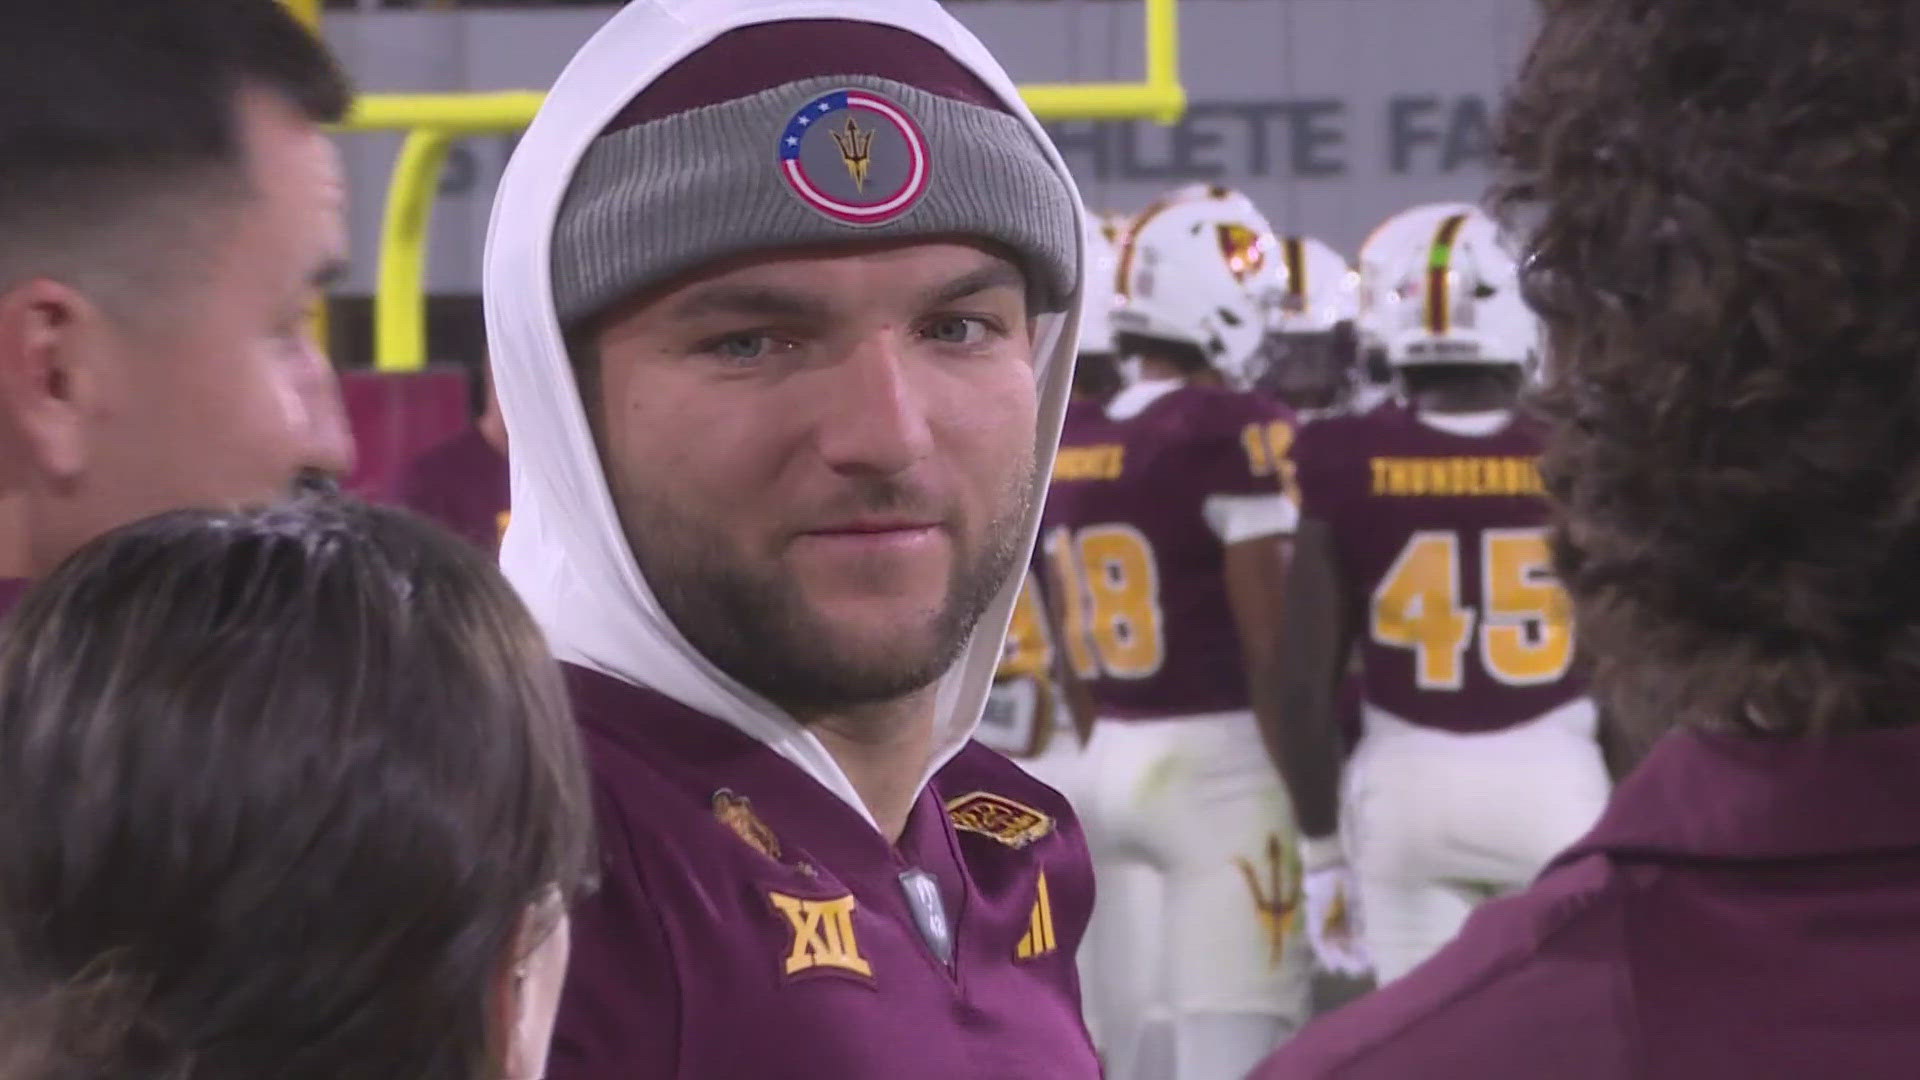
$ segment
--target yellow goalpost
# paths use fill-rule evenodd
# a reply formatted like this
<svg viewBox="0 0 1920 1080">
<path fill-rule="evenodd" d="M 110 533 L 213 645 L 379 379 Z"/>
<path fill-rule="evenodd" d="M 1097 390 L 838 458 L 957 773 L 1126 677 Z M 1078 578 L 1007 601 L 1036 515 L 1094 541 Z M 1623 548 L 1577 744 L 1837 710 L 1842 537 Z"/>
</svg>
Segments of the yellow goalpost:
<svg viewBox="0 0 1920 1080">
<path fill-rule="evenodd" d="M 374 308 L 375 368 L 389 372 L 417 371 L 426 365 L 425 300 L 426 243 L 439 176 L 453 142 L 464 136 L 515 132 L 528 125 L 545 96 L 534 92 L 363 94 L 340 131 L 404 130 L 408 132 L 392 174 L 382 230 Z M 1145 23 L 1145 78 L 1132 82 L 1099 82 L 1025 85 L 1020 88 L 1023 99 L 1040 119 L 1145 119 L 1172 124 L 1184 114 L 1187 99 L 1179 74 L 1177 0 L 1142 0 Z M 284 0 L 309 26 L 320 26 L 320 0 Z"/>
</svg>

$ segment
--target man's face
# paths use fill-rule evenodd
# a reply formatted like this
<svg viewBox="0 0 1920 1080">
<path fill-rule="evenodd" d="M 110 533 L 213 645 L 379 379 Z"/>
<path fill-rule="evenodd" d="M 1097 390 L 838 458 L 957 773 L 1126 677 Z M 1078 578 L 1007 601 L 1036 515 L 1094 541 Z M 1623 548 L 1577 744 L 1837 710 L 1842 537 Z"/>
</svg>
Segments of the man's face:
<svg viewBox="0 0 1920 1080">
<path fill-rule="evenodd" d="M 960 241 L 918 243 L 805 252 L 720 267 L 617 310 L 598 335 L 598 388 L 591 406 L 612 493 L 638 564 L 675 625 L 715 665 L 800 717 L 891 701 L 923 688 L 946 671 L 1017 561 L 1022 520 L 1033 496 L 1036 388 L 1025 280 L 1012 261 Z"/>
<path fill-rule="evenodd" d="M 352 444 L 334 373 L 311 336 L 311 314 L 322 284 L 339 268 L 344 252 L 343 192 L 337 155 L 321 131 L 278 97 L 250 91 L 240 97 L 240 125 L 248 158 L 249 191 L 224 198 L 192 201 L 209 220 L 181 222 L 174 231 L 193 240 L 159 256 L 169 275 L 120 316 L 100 316 L 60 341 L 61 355 L 84 388 L 68 385 L 61 430 L 41 432 L 43 487 L 58 496 L 35 524 L 37 559 L 56 558 L 100 532 L 167 508 L 258 503 L 280 497 L 307 468 L 342 474 L 352 465 Z"/>
</svg>

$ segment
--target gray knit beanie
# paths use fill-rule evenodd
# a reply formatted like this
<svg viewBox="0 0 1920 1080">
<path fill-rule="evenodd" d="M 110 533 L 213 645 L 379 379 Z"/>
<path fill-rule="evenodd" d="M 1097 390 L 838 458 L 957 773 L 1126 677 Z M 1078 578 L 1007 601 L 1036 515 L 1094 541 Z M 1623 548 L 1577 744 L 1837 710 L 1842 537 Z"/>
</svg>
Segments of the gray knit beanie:
<svg viewBox="0 0 1920 1080">
<path fill-rule="evenodd" d="M 931 42 L 894 27 L 841 20 L 807 20 L 755 25 L 731 31 L 685 59 L 648 86 L 589 148 L 570 183 L 555 229 L 551 269 L 559 321 L 569 329 L 618 302 L 711 262 L 750 252 L 869 238 L 899 239 L 957 234 L 997 242 L 1019 255 L 1042 310 L 1064 310 L 1075 288 L 1079 223 L 1069 189 L 1030 132 L 976 75 Z"/>
</svg>

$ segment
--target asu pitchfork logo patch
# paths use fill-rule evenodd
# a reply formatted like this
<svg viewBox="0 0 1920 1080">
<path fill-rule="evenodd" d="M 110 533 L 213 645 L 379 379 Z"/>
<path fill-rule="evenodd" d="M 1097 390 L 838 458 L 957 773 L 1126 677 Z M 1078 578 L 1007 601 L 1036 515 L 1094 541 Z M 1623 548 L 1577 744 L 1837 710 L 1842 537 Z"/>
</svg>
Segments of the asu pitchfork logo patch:
<svg viewBox="0 0 1920 1080">
<path fill-rule="evenodd" d="M 1041 811 L 1006 797 L 982 791 L 977 791 L 949 801 L 946 806 L 952 824 L 958 830 L 983 835 L 1015 849 L 1022 849 L 1050 834 L 1054 828 L 1054 819 Z"/>
<path fill-rule="evenodd" d="M 790 189 L 808 207 L 841 223 L 874 227 L 897 219 L 913 208 L 927 191 L 932 168 L 926 140 L 917 123 L 899 104 L 868 90 L 847 89 L 824 94 L 803 105 L 786 124 L 779 141 L 779 167 Z"/>
<path fill-rule="evenodd" d="M 775 862 L 781 860 L 781 848 L 777 837 L 753 809 L 750 800 L 727 789 L 721 789 L 713 794 L 712 805 L 717 820 L 730 829 L 746 844 Z"/>
</svg>

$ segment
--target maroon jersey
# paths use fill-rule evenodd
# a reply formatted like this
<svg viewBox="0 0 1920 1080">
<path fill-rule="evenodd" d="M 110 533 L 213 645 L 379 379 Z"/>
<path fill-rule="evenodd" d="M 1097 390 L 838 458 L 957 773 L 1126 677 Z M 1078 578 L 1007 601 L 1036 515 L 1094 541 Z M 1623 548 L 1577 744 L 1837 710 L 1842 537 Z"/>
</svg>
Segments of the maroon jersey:
<svg viewBox="0 0 1920 1080">
<path fill-rule="evenodd" d="M 1363 415 L 1334 418 L 1306 426 L 1293 451 L 1304 515 L 1329 527 L 1360 648 L 1365 702 L 1412 723 L 1464 732 L 1495 730 L 1532 719 L 1580 696 L 1585 691 L 1576 671 L 1569 599 L 1550 573 L 1545 527 L 1547 515 L 1537 465 L 1543 431 L 1536 422 L 1520 416 L 1486 437 L 1451 434 L 1427 425 L 1404 405 L 1389 403 Z"/>
<path fill-rule="evenodd" d="M 574 950 L 548 1074 L 551 1080 L 616 1080 L 720 1077 L 955 1080 L 1093 1080 L 1100 1071 L 1081 1016 L 1074 957 L 1092 908 L 1091 865 L 1078 823 L 1065 800 L 1000 756 L 972 743 L 938 773 L 920 797 L 898 842 L 891 845 L 858 813 L 776 752 L 721 721 L 609 676 L 568 668 L 594 784 L 602 861 L 600 889 L 574 911 Z M 941 933 L 921 929 L 929 911 L 941 911 Z"/>
<path fill-rule="evenodd" d="M 1088 410 L 1068 415 L 1043 521 L 1042 551 L 1049 571 L 1049 598 L 1060 614 L 1064 646 L 1102 717 L 1142 720 L 1248 709 L 1249 699 L 1237 630 L 1226 596 L 1224 541 L 1207 519 L 1207 502 L 1214 497 L 1282 496 L 1286 489 L 1286 454 L 1293 432 L 1286 410 L 1260 396 L 1187 385 L 1167 393 L 1127 420 Z"/>
<path fill-rule="evenodd" d="M 414 457 L 469 426 L 470 394 L 468 375 L 458 367 L 446 366 L 417 372 L 397 373 L 368 370 L 343 371 L 340 376 L 341 390 L 357 451 L 354 468 L 341 486 L 358 497 L 377 501 L 393 499 L 399 474 Z"/>
<path fill-rule="evenodd" d="M 508 459 L 475 427 L 470 428 L 419 455 L 399 478 L 396 492 L 399 503 L 431 518 L 492 553 L 497 552 L 507 522 L 509 501 Z"/>
<path fill-rule="evenodd" d="M 1047 593 L 1044 544 L 1038 544 L 1032 553 L 1005 639 L 1002 660 L 995 679 L 1030 677 L 1053 678 L 1054 644 L 1051 630 L 1046 621 L 1046 610 L 1054 609 Z M 1075 397 L 1069 400 L 1063 421 L 1066 430 L 1104 421 L 1101 405 L 1088 399 Z"/>
<path fill-rule="evenodd" d="M 0 578 L 0 616 L 7 614 L 16 606 L 27 588 L 29 582 L 25 579 L 13 578 Z"/>
<path fill-rule="evenodd" d="M 1920 1059 L 1920 902 L 1920 805 L 1912 778 L 1920 772 L 1920 726 L 1831 731 L 1820 737 L 1757 737 L 1684 728 L 1665 736 L 1617 790 L 1596 829 L 1554 860 L 1529 890 L 1482 906 L 1447 947 L 1413 972 L 1304 1029 L 1249 1080 L 1537 1080 L 1750 1080 L 1819 1077 L 1907 1080 Z"/>
</svg>

